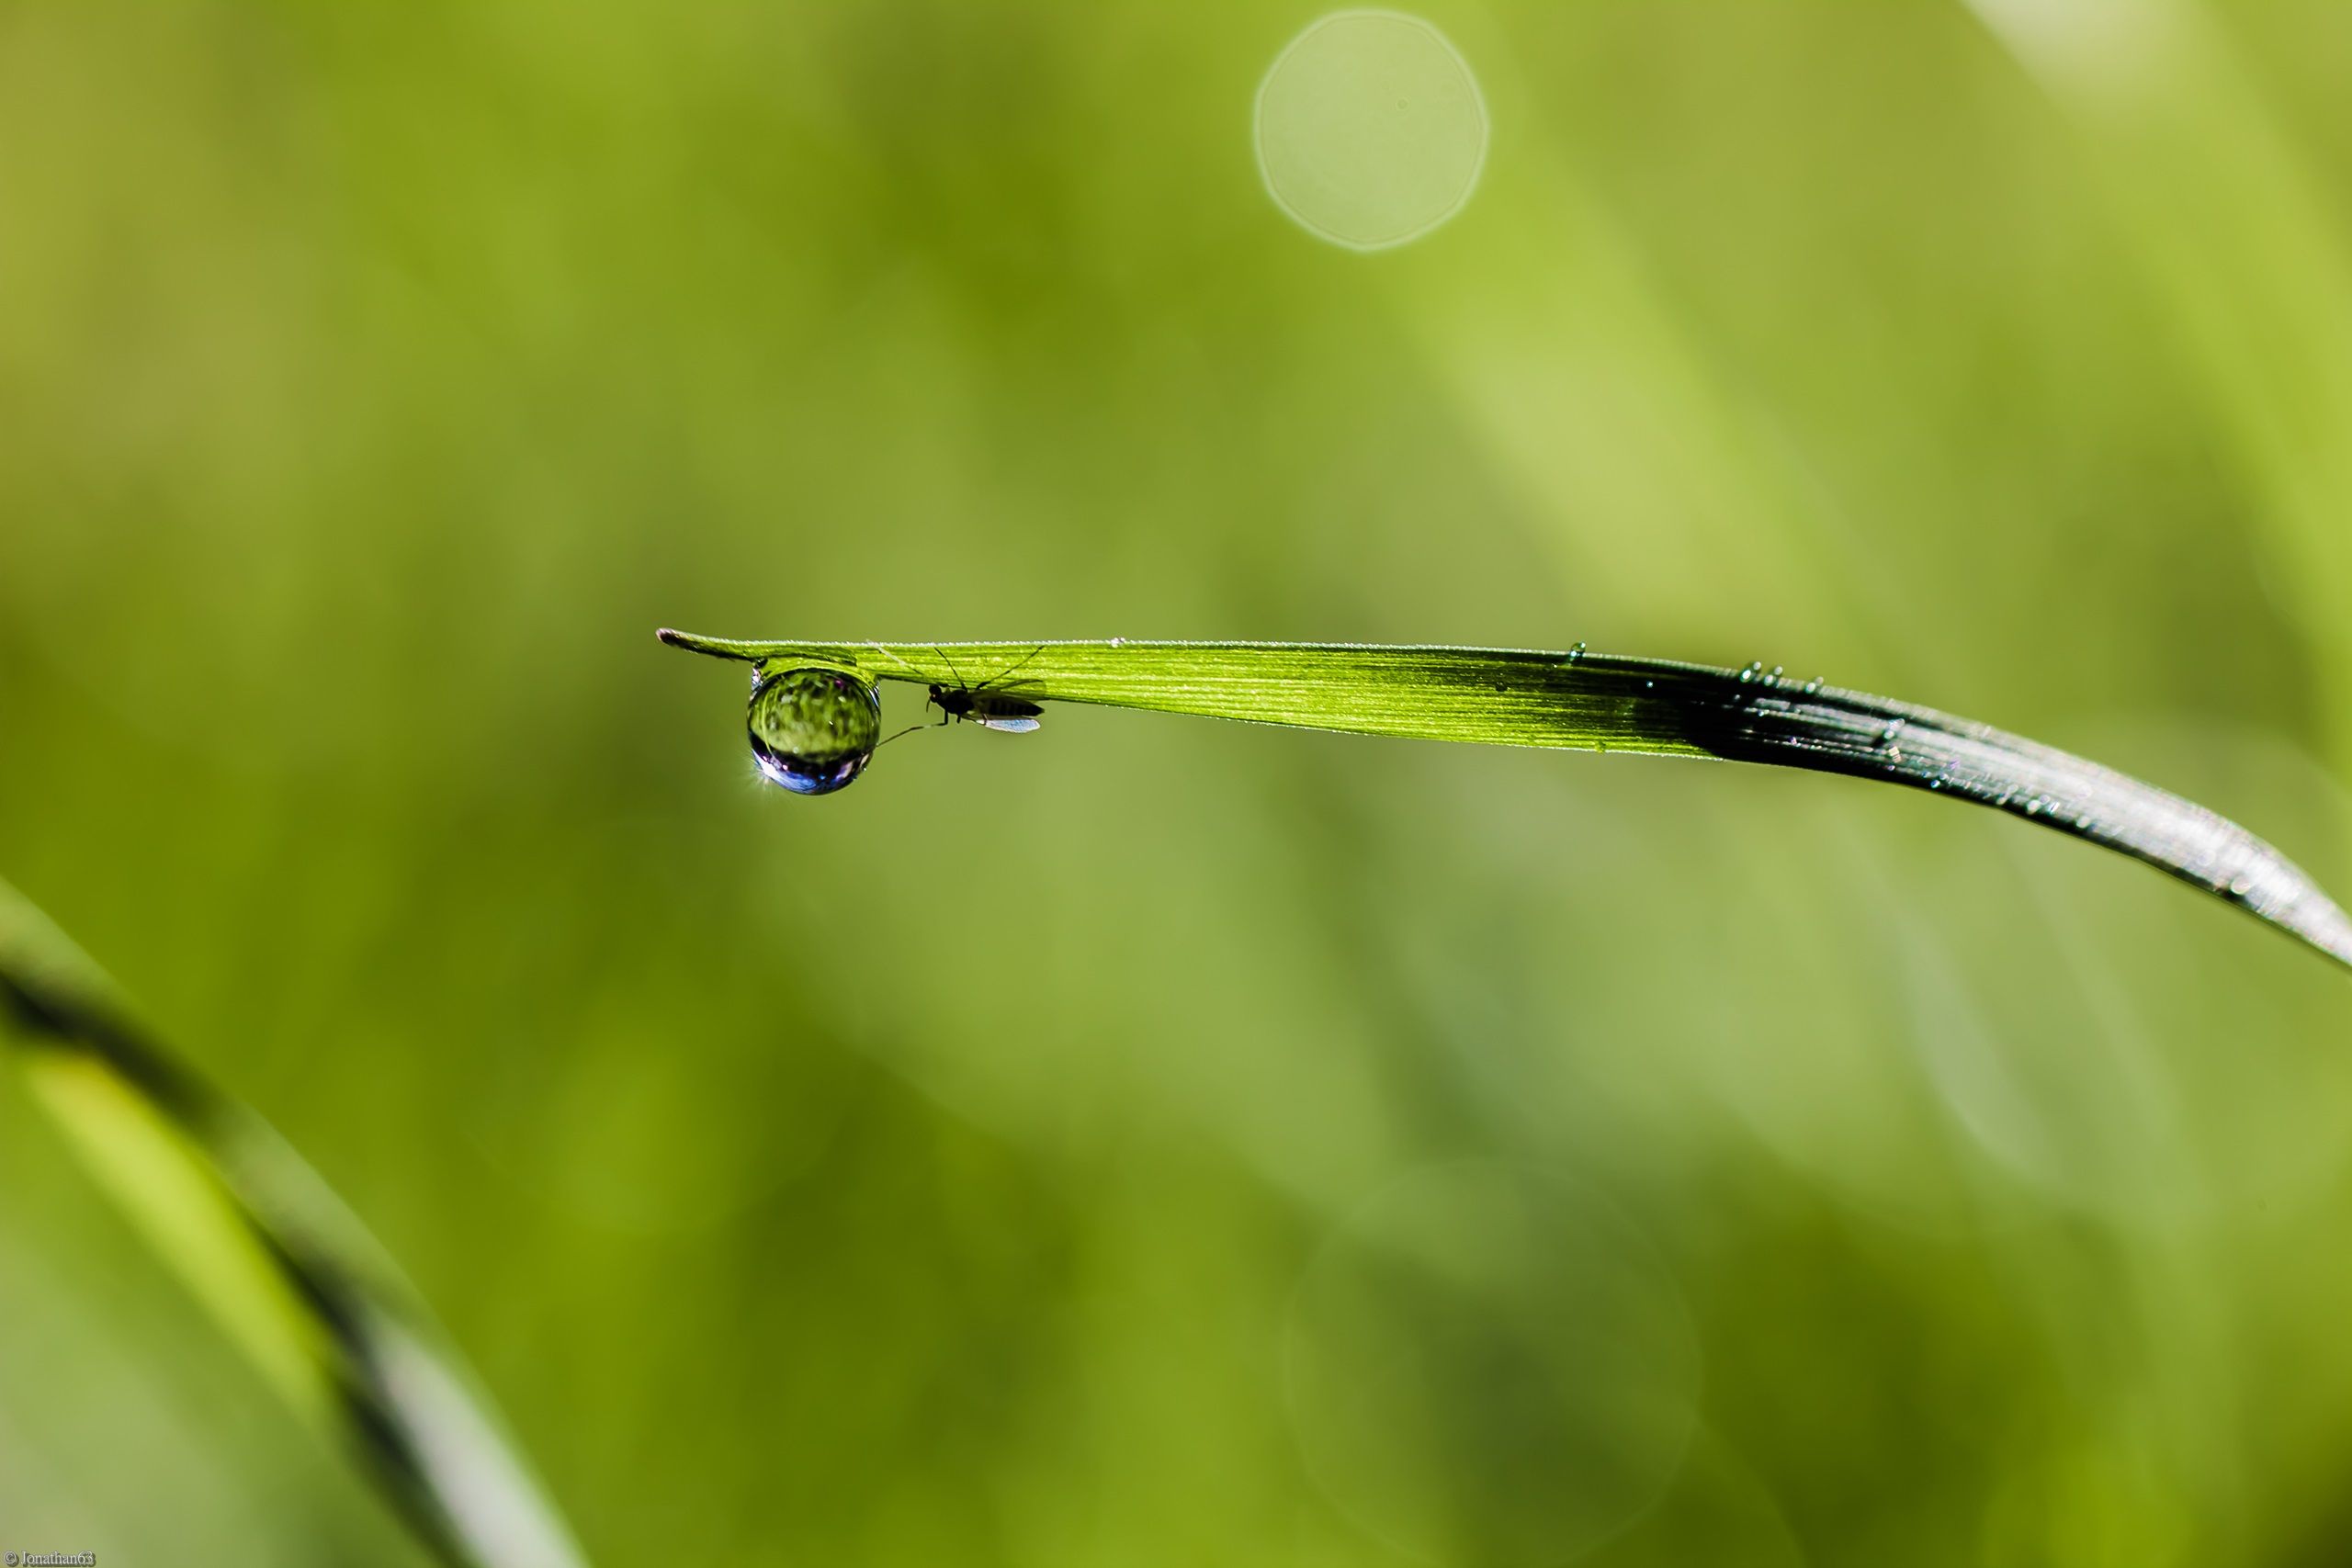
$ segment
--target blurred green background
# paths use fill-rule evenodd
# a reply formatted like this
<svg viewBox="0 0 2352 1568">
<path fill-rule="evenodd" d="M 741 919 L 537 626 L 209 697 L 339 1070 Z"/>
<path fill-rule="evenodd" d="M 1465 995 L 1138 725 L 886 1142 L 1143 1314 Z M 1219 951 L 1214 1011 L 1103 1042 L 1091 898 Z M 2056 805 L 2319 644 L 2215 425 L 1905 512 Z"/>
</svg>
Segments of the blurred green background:
<svg viewBox="0 0 2352 1568">
<path fill-rule="evenodd" d="M 2352 10 L 2336 0 L 1429 1 L 1482 84 L 1495 129 L 1482 186 L 1450 226 L 1383 255 L 1320 244 L 1267 200 L 1249 140 L 1258 78 L 1315 9 L 1221 2 L 33 4 L 0 5 L 0 868 L 125 983 L 168 1037 L 276 1123 L 364 1215 L 447 1320 L 597 1561 L 947 1564 L 2313 1564 L 2352 1557 L 2352 991 L 2308 953 L 2112 855 L 1920 795 L 1767 770 L 1410 745 L 1073 709 L 1025 740 L 956 729 L 892 748 L 847 795 L 810 803 L 751 781 L 738 671 L 658 649 L 657 625 L 748 637 L 1246 637 L 1470 642 L 1770 663 L 1984 717 L 2146 775 L 2248 823 L 2343 893 L 2352 868 Z M 414 1562 L 389 1516 L 280 1411 L 6 1083 L 0 1111 L 0 1538 L 115 1562 Z"/>
</svg>

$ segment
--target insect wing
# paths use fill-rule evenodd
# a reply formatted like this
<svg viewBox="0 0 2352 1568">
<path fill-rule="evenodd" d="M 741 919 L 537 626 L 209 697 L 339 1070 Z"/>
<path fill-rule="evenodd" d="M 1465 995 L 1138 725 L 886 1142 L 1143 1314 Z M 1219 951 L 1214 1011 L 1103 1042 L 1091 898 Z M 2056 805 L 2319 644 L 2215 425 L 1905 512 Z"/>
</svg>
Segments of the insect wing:
<svg viewBox="0 0 2352 1568">
<path fill-rule="evenodd" d="M 989 729 L 1009 733 L 1024 733 L 1037 730 L 1041 725 L 1040 717 L 1027 716 L 983 714 L 975 716 L 975 721 Z"/>
</svg>

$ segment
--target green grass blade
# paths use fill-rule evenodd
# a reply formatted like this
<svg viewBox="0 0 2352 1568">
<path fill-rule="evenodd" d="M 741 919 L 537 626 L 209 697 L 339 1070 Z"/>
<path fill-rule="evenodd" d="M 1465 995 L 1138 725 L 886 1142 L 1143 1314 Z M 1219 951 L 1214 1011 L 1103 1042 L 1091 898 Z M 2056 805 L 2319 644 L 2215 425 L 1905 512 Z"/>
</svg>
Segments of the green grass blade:
<svg viewBox="0 0 2352 1568">
<path fill-rule="evenodd" d="M 177 1065 L 132 1022 L 108 979 L 28 903 L 0 882 L 0 1043 L 97 1179 L 307 1425 L 353 1455 L 427 1547 L 455 1568 L 572 1568 L 583 1561 L 457 1356 L 380 1249 L 316 1174 L 254 1114 Z"/>
<path fill-rule="evenodd" d="M 731 641 L 663 630 L 668 645 L 768 668 L 816 661 L 856 669 L 873 680 L 1001 686 L 1026 701 L 1085 703 L 1359 734 L 1532 747 L 1675 755 L 1773 764 L 1895 783 L 1994 807 L 2135 858 L 2244 909 L 2352 966 L 2352 922 L 2310 877 L 2266 842 L 2219 815 L 2132 777 L 1992 727 L 1891 699 L 1746 671 L 1593 653 L 1339 644 L 1105 641 L 920 644 Z"/>
</svg>

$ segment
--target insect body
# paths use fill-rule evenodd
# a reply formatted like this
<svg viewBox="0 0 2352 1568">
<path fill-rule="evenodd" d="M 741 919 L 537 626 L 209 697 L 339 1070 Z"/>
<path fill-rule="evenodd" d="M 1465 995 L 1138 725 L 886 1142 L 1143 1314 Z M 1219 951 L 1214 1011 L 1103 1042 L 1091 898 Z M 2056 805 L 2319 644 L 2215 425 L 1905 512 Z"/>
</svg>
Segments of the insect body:
<svg viewBox="0 0 2352 1568">
<path fill-rule="evenodd" d="M 974 722 L 990 729 L 1018 733 L 1036 730 L 1040 726 L 1042 708 L 1036 704 L 983 688 L 960 687 L 952 689 L 935 683 L 929 687 L 929 700 L 942 710 L 942 722 Z"/>
<path fill-rule="evenodd" d="M 968 722 L 1006 733 L 1023 733 L 1039 729 L 1043 709 L 1038 704 L 1011 695 L 1003 687 L 1007 679 L 1044 650 L 1042 647 L 977 687 L 967 682 L 942 649 L 939 656 L 957 679 L 954 687 L 933 682 L 928 688 L 929 701 L 942 711 L 940 723 Z"/>
</svg>

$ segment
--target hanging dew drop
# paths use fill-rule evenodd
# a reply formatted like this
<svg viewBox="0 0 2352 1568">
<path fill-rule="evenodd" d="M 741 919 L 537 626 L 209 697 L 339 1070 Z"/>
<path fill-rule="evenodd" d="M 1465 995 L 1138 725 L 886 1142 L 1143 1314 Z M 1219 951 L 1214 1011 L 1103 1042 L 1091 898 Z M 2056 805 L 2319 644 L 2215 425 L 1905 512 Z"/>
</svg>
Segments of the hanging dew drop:
<svg viewBox="0 0 2352 1568">
<path fill-rule="evenodd" d="M 880 739 L 880 706 L 873 687 L 842 670 L 802 666 L 762 677 L 753 689 L 747 712 L 747 733 L 759 773 L 780 787 L 801 795 L 823 795 L 845 787 L 864 770 Z"/>
</svg>

